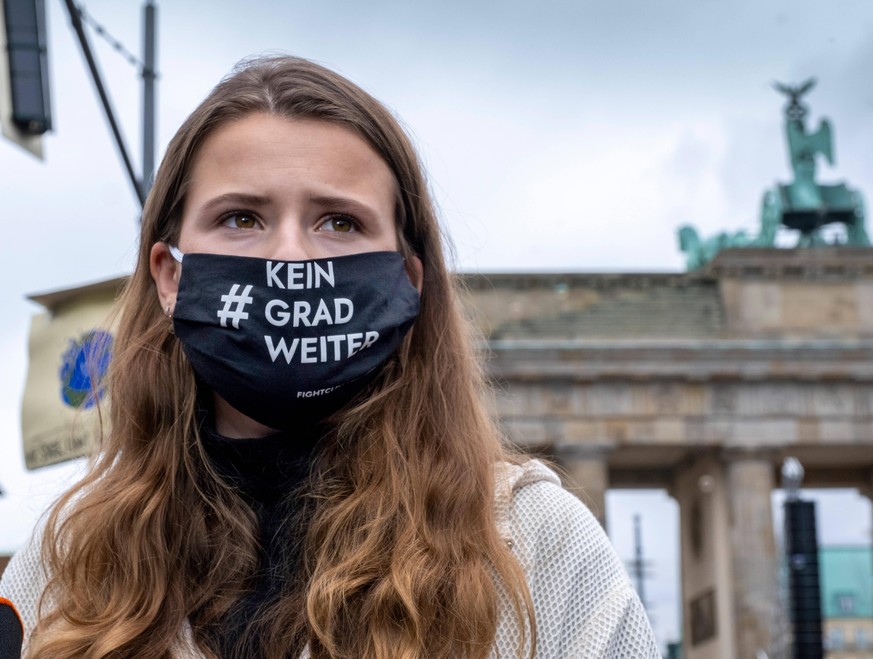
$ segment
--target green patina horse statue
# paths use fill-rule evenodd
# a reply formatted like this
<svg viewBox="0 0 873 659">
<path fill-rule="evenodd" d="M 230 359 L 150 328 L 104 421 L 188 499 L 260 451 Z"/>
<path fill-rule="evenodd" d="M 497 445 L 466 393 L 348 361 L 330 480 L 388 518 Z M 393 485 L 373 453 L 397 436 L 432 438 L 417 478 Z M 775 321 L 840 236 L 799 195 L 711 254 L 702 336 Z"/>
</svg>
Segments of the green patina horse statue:
<svg viewBox="0 0 873 659">
<path fill-rule="evenodd" d="M 778 227 L 783 226 L 799 232 L 797 247 L 809 247 L 828 244 L 821 231 L 825 226 L 836 223 L 844 225 L 846 231 L 844 244 L 859 246 L 871 246 L 865 228 L 865 214 L 862 194 L 843 183 L 823 185 L 815 181 L 817 155 L 823 155 L 830 165 L 834 164 L 832 127 L 828 119 L 822 119 L 816 132 L 806 132 L 805 121 L 808 110 L 800 99 L 813 88 L 815 80 L 811 79 L 796 87 L 776 83 L 775 88 L 789 98 L 785 111 L 786 134 L 794 180 L 787 184 L 778 183 L 764 193 L 760 216 L 760 232 L 752 238 L 743 231 L 733 233 L 723 232 L 703 240 L 692 226 L 684 225 L 678 230 L 679 248 L 686 256 L 688 270 L 697 269 L 710 261 L 723 249 L 742 247 L 774 247 Z"/>
</svg>

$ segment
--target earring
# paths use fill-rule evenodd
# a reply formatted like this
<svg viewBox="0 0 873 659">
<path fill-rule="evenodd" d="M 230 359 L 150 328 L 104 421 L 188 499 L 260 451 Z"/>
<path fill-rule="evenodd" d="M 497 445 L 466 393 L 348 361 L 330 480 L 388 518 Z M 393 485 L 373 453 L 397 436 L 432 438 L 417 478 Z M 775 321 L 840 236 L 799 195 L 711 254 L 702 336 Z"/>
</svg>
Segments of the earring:
<svg viewBox="0 0 873 659">
<path fill-rule="evenodd" d="M 176 333 L 174 331 L 173 316 L 170 304 L 167 304 L 164 310 L 164 314 L 169 320 L 168 333 L 172 334 Z"/>
</svg>

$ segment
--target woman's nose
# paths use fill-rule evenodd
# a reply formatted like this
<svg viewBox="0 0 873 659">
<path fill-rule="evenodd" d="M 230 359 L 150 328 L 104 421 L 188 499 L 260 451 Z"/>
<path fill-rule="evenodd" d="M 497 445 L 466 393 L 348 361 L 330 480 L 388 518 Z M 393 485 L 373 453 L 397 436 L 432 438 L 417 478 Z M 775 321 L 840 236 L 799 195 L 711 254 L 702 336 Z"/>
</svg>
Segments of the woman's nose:
<svg viewBox="0 0 873 659">
<path fill-rule="evenodd" d="M 313 248 L 304 231 L 297 226 L 282 227 L 271 236 L 268 252 L 268 258 L 284 261 L 298 261 L 316 259 L 319 255 L 313 253 Z"/>
</svg>

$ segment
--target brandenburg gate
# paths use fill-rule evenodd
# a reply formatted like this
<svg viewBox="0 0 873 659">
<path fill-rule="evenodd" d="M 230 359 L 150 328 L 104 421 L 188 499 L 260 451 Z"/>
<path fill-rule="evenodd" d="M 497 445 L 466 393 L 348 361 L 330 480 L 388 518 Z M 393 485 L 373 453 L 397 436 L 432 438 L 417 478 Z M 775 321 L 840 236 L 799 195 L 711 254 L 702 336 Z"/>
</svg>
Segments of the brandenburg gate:
<svg viewBox="0 0 873 659">
<path fill-rule="evenodd" d="M 610 488 L 664 488 L 679 502 L 685 658 L 753 658 L 761 648 L 772 658 L 787 624 L 778 603 L 776 551 L 770 500 L 783 459 L 794 455 L 805 465 L 807 487 L 857 487 L 869 493 L 873 484 L 873 249 L 836 247 L 813 249 L 740 249 L 721 252 L 704 270 L 683 274 L 517 274 L 464 276 L 471 308 L 488 339 L 489 371 L 497 389 L 497 409 L 509 438 L 527 449 L 548 454 L 563 468 L 569 484 L 605 524 L 604 493 Z M 691 637 L 704 624 L 703 639 Z"/>
<path fill-rule="evenodd" d="M 780 564 L 772 522 L 771 493 L 779 484 L 779 470 L 786 457 L 797 457 L 806 470 L 805 487 L 854 487 L 873 497 L 873 250 L 866 234 L 861 194 L 843 184 L 822 185 L 815 182 L 815 155 L 833 162 L 831 127 L 825 119 L 814 133 L 806 132 L 803 98 L 815 82 L 795 87 L 776 85 L 788 97 L 785 124 L 794 181 L 769 188 L 762 197 L 759 234 L 723 233 L 703 241 L 691 226 L 679 229 L 680 244 L 688 259 L 688 272 L 663 274 L 508 274 L 463 276 L 469 311 L 485 336 L 498 413 L 509 439 L 529 450 L 546 454 L 562 467 L 567 483 L 606 525 L 604 498 L 608 488 L 665 488 L 679 503 L 680 515 L 684 658 L 691 659 L 786 657 L 791 637 L 777 581 Z M 776 248 L 777 231 L 799 234 L 795 248 Z M 825 227 L 836 224 L 844 231 L 829 240 Z"/>
</svg>

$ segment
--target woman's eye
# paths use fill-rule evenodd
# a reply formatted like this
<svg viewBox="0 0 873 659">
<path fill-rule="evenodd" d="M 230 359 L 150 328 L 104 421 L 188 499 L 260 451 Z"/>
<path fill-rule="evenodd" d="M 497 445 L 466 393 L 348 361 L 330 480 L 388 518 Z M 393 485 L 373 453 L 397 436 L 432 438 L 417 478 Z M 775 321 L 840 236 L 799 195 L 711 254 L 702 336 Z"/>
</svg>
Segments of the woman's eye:
<svg viewBox="0 0 873 659">
<path fill-rule="evenodd" d="M 233 229 L 252 229 L 257 227 L 258 223 L 257 219 L 252 215 L 241 212 L 233 212 L 224 216 L 222 221 L 223 225 Z"/>
<path fill-rule="evenodd" d="M 319 226 L 319 230 L 324 231 L 340 232 L 345 233 L 355 231 L 357 227 L 355 220 L 347 216 L 339 215 L 329 217 Z"/>
</svg>

